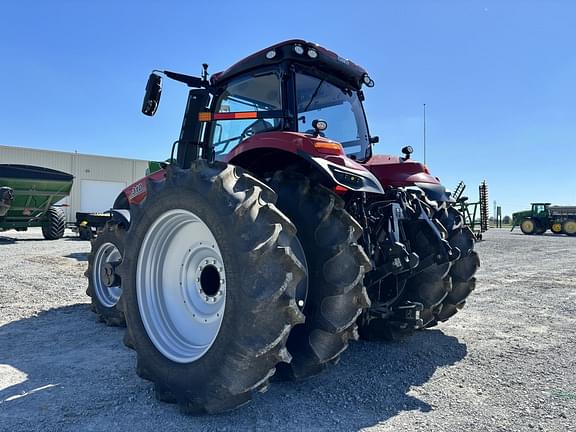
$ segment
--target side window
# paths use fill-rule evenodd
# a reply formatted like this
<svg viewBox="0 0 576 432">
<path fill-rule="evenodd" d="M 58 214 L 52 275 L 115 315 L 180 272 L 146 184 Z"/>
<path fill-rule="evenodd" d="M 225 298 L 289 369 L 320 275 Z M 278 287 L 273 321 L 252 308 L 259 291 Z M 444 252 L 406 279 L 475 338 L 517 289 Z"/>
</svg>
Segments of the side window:
<svg viewBox="0 0 576 432">
<path fill-rule="evenodd" d="M 216 113 L 227 113 L 281 110 L 281 86 L 279 76 L 275 73 L 269 73 L 264 75 L 244 77 L 232 82 L 220 96 L 216 108 Z M 280 128 L 280 119 L 243 119 L 239 120 L 219 120 L 213 123 L 212 142 L 217 155 L 222 155 L 228 153 L 242 141 L 258 133 L 274 130 Z"/>
</svg>

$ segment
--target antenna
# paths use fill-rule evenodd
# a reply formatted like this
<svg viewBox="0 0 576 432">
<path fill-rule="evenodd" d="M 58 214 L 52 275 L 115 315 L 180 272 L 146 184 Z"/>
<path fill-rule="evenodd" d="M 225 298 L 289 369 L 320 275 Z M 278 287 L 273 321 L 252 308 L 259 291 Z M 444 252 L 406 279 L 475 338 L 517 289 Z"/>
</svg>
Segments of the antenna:
<svg viewBox="0 0 576 432">
<path fill-rule="evenodd" d="M 423 107 L 423 144 L 424 160 L 424 164 L 426 164 L 426 105 L 424 102 Z"/>
</svg>

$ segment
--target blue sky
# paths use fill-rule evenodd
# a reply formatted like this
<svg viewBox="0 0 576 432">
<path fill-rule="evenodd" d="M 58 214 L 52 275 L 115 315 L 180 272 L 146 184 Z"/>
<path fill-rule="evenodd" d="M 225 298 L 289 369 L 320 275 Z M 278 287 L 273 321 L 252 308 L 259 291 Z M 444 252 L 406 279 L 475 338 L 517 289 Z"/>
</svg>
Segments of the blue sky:
<svg viewBox="0 0 576 432">
<path fill-rule="evenodd" d="M 199 74 L 201 62 L 208 62 L 213 73 L 274 42 L 296 37 L 314 41 L 366 67 L 377 85 L 366 92 L 366 107 L 372 134 L 381 136 L 376 152 L 398 154 L 402 146 L 410 144 L 416 149 L 414 157 L 422 160 L 422 104 L 427 103 L 427 164 L 452 189 L 460 179 L 468 184 L 470 197 L 476 198 L 478 182 L 488 180 L 491 204 L 496 199 L 506 214 L 526 207 L 530 201 L 547 200 L 557 204 L 576 204 L 576 177 L 574 171 L 576 156 L 576 1 L 530 1 L 344 1 L 236 2 L 223 0 L 218 2 L 42 1 L 4 2 L 0 9 L 0 144 L 146 159 L 162 159 L 168 156 L 171 143 L 178 136 L 186 95 L 185 87 L 165 81 L 162 104 L 154 119 L 140 114 L 143 91 L 149 70 L 156 68 Z"/>
</svg>

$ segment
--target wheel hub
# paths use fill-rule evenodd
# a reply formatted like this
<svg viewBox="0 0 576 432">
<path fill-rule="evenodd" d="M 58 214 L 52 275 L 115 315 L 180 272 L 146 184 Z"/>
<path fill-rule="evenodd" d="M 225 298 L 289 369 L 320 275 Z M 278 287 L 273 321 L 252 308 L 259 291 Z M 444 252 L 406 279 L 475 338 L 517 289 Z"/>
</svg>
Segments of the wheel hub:
<svg viewBox="0 0 576 432">
<path fill-rule="evenodd" d="M 219 332 L 225 310 L 226 290 L 226 276 L 224 262 L 213 233 L 200 217 L 187 210 L 175 209 L 162 214 L 150 227 L 143 240 L 138 259 L 136 283 L 138 301 L 141 317 L 147 333 L 155 347 L 166 357 L 178 363 L 189 363 L 197 360 L 207 352 L 214 342 Z"/>
<path fill-rule="evenodd" d="M 105 286 L 110 288 L 111 287 L 120 286 L 120 278 L 116 273 L 116 269 L 120 262 L 107 262 L 102 266 L 101 277 L 102 281 Z"/>
<path fill-rule="evenodd" d="M 93 278 L 94 288 L 94 292 L 100 304 L 108 308 L 114 307 L 117 303 L 122 293 L 121 282 L 115 270 L 122 258 L 119 249 L 112 243 L 108 242 L 101 245 L 96 252 L 94 259 Z"/>
</svg>

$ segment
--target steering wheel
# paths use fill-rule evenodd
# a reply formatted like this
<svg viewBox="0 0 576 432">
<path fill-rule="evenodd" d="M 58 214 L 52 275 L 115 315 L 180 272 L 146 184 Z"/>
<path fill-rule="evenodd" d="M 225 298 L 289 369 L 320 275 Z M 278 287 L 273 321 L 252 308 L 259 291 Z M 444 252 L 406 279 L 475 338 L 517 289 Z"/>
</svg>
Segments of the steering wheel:
<svg viewBox="0 0 576 432">
<path fill-rule="evenodd" d="M 273 129 L 273 125 L 265 120 L 261 119 L 258 119 L 247 127 L 243 131 L 240 136 L 240 142 L 244 141 L 244 140 L 253 136 L 258 133 Z"/>
</svg>

